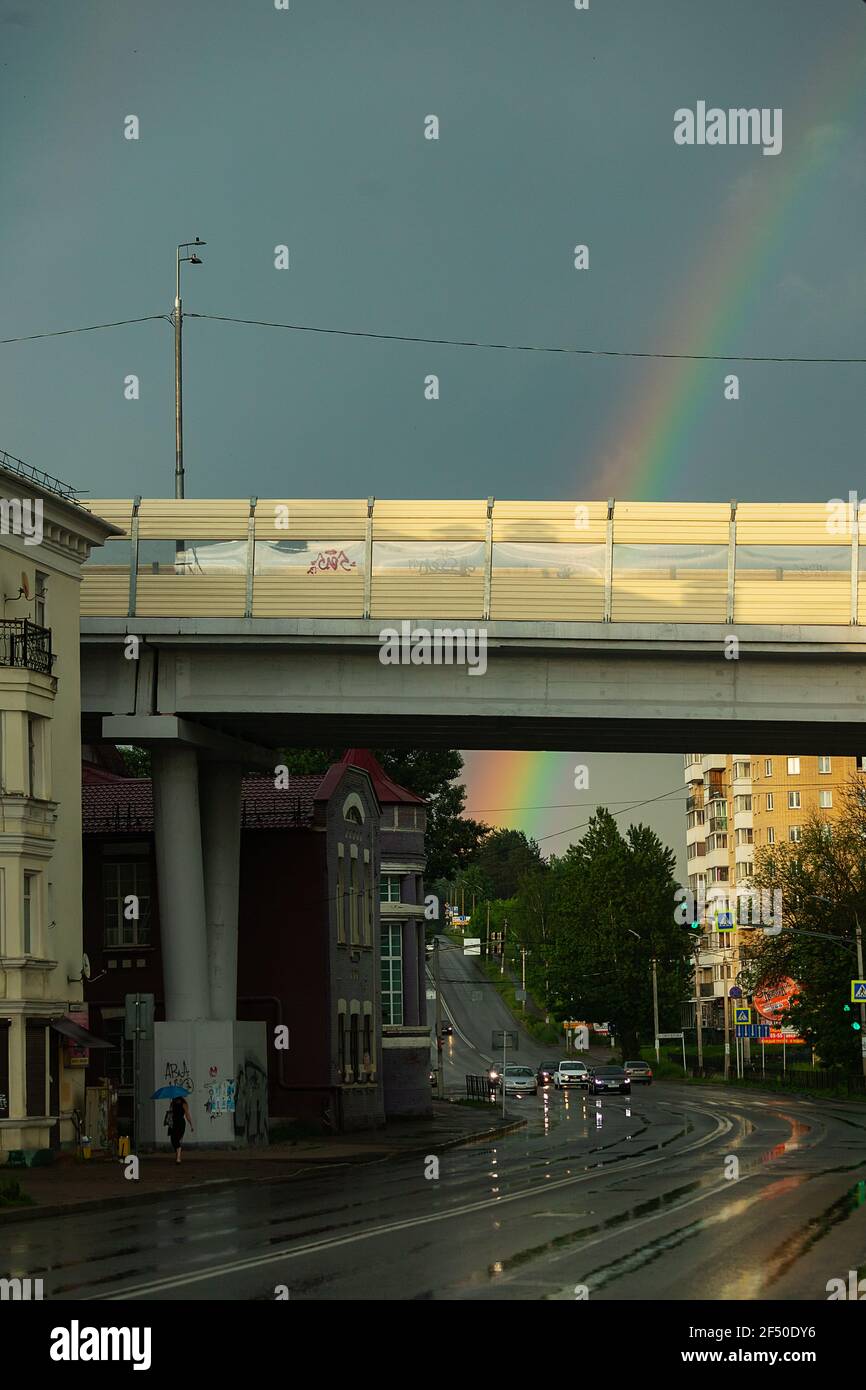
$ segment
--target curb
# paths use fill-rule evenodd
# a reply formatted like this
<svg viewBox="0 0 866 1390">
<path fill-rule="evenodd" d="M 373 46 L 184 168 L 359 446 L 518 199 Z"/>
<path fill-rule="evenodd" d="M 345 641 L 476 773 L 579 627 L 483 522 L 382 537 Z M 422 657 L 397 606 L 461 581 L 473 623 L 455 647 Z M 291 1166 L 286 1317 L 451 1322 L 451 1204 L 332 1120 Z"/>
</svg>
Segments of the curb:
<svg viewBox="0 0 866 1390">
<path fill-rule="evenodd" d="M 373 1157 L 325 1158 L 291 1161 L 296 1167 L 295 1173 L 282 1173 L 271 1176 L 244 1176 L 211 1179 L 157 1192 L 102 1197 L 51 1205 L 40 1205 L 0 1210 L 0 1227 L 17 1222 L 72 1215 L 103 1209 L 150 1204 L 170 1198 L 180 1193 L 193 1195 L 220 1189 L 253 1184 L 260 1185 L 288 1182 L 315 1166 L 361 1166 L 426 1155 L 432 1147 L 430 1140 L 436 1136 L 428 1136 L 427 1142 L 410 1149 L 390 1149 Z M 483 1131 L 472 1132 L 443 1141 L 437 1145 L 439 1151 L 499 1138 L 525 1127 L 527 1122 L 522 1117 Z"/>
</svg>

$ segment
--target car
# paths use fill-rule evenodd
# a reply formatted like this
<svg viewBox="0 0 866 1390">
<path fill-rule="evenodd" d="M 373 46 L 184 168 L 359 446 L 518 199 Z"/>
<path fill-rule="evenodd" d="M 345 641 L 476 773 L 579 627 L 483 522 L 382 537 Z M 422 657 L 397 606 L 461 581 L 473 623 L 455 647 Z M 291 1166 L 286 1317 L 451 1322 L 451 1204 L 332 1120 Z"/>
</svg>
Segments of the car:
<svg viewBox="0 0 866 1390">
<path fill-rule="evenodd" d="M 524 1095 L 537 1093 L 538 1085 L 536 1073 L 531 1067 L 514 1064 L 506 1065 L 503 1072 L 498 1081 L 498 1088 L 501 1095 L 504 1087 L 505 1095 Z"/>
<path fill-rule="evenodd" d="M 540 1064 L 537 1071 L 537 1078 L 539 1086 L 546 1086 L 553 1082 L 557 1070 L 558 1064 L 554 1063 Z"/>
<path fill-rule="evenodd" d="M 453 1034 L 453 1027 L 451 1023 L 447 1021 L 443 1021 L 441 1025 L 441 1036 L 449 1036 Z"/>
<path fill-rule="evenodd" d="M 591 1094 L 597 1094 L 614 1091 L 624 1094 L 630 1094 L 631 1086 L 631 1079 L 622 1066 L 605 1065 L 594 1068 L 589 1081 L 589 1090 Z"/>
<path fill-rule="evenodd" d="M 590 1072 L 586 1063 L 567 1059 L 560 1062 L 553 1079 L 555 1088 L 561 1089 L 570 1085 L 586 1086 L 589 1080 Z"/>
<path fill-rule="evenodd" d="M 650 1065 L 643 1061 L 626 1061 L 624 1064 L 624 1070 L 632 1082 L 636 1082 L 642 1084 L 651 1084 L 653 1079 L 653 1074 Z"/>
</svg>

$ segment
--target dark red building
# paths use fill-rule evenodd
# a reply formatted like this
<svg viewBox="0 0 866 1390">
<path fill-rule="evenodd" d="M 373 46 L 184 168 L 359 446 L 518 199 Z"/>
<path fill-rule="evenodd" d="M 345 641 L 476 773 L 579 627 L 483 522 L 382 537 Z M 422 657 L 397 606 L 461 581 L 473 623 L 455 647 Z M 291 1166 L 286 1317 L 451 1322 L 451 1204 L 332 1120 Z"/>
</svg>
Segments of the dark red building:
<svg viewBox="0 0 866 1390">
<path fill-rule="evenodd" d="M 265 1020 L 270 1034 L 281 1023 L 289 1029 L 289 1049 L 275 1053 L 269 1076 L 269 1117 L 310 1120 L 343 1129 L 380 1124 L 387 1112 L 422 1113 L 430 1108 L 427 1064 L 429 1041 L 424 1014 L 422 878 L 424 802 L 389 780 L 373 756 L 361 750 L 351 750 L 323 776 L 290 776 L 277 788 L 272 777 L 246 777 L 243 788 L 238 939 L 238 1019 Z M 156 1020 L 163 1018 L 163 983 L 150 780 L 120 777 L 104 765 L 83 765 L 84 894 L 84 944 L 92 969 L 86 992 L 92 1030 L 117 1044 L 108 1064 L 118 1096 L 121 1132 L 132 1108 L 132 1044 L 124 1039 L 125 995 L 138 992 L 154 994 Z M 400 842 L 400 906 L 393 905 L 393 875 L 383 880 L 380 866 L 384 835 L 392 863 L 394 847 Z M 382 979 L 387 970 L 388 1057 L 383 1069 Z M 107 1068 L 102 1059 L 89 1070 L 90 1083 Z M 381 915 L 390 917 L 383 956 Z M 386 1105 L 387 1071 L 393 1072 L 391 1103 Z M 138 916 L 129 916 L 128 902 L 136 903 Z M 393 929 L 399 920 L 399 951 Z M 404 1034 L 396 1054 L 395 1038 Z"/>
</svg>

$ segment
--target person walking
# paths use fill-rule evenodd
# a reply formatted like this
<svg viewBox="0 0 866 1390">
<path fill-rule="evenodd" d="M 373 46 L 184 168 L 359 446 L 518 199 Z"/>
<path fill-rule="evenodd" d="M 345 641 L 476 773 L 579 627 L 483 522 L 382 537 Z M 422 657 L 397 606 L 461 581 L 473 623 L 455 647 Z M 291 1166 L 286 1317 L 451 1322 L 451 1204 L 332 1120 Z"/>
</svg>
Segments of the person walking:
<svg viewBox="0 0 866 1390">
<path fill-rule="evenodd" d="M 169 1137 L 176 1156 L 176 1164 L 181 1162 L 182 1145 L 187 1121 L 194 1133 L 194 1128 L 186 1098 L 179 1096 L 172 1099 L 166 1120 L 169 1130 Z"/>
</svg>

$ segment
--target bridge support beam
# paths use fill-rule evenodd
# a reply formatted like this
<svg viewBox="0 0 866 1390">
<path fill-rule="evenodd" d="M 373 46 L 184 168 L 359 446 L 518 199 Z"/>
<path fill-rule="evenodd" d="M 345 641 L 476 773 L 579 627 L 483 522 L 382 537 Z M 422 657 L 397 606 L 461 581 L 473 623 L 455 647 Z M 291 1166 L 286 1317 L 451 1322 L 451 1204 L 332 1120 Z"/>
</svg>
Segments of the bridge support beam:
<svg viewBox="0 0 866 1390">
<path fill-rule="evenodd" d="M 232 1022 L 236 1017 L 237 993 L 238 911 L 241 816 L 241 768 L 237 763 L 202 762 L 199 775 L 202 847 L 210 1001 L 210 1018 Z"/>
<path fill-rule="evenodd" d="M 177 744 L 155 745 L 152 756 L 154 821 L 164 976 L 166 1021 L 185 1021 L 209 1018 L 210 1006 L 204 884 L 197 756 L 193 749 Z"/>
</svg>

